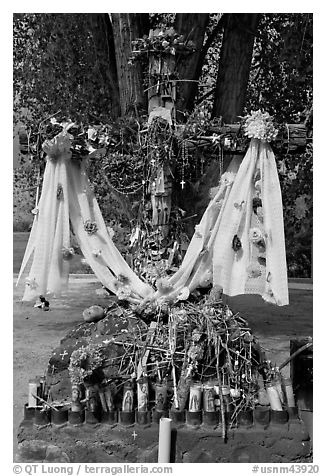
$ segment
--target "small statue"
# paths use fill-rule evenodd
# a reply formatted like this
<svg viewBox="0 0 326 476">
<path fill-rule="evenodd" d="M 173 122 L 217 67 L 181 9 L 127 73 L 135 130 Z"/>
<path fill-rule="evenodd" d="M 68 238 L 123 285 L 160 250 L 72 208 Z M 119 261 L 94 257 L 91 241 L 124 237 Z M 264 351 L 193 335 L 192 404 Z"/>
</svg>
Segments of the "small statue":
<svg viewBox="0 0 326 476">
<path fill-rule="evenodd" d="M 76 412 L 78 412 L 82 410 L 82 405 L 80 401 L 81 397 L 81 393 L 80 389 L 78 385 L 73 385 L 72 387 L 71 402 L 72 400 L 71 407 L 71 411 Z"/>
</svg>

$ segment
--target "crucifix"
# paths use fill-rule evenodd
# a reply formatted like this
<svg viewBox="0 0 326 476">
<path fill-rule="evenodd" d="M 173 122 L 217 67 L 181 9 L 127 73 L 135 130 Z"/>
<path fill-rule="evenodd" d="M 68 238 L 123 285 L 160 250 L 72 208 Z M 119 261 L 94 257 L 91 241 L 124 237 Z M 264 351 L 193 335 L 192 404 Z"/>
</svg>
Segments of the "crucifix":
<svg viewBox="0 0 326 476">
<path fill-rule="evenodd" d="M 135 429 L 132 435 L 134 439 L 135 442 L 135 438 L 139 435 L 136 434 Z"/>
</svg>

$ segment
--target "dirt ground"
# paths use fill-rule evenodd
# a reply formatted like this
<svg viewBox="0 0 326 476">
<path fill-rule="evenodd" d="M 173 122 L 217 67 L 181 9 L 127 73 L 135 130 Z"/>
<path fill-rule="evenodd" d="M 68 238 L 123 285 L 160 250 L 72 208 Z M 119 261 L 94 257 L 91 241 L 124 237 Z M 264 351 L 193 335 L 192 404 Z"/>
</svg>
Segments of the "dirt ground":
<svg viewBox="0 0 326 476">
<path fill-rule="evenodd" d="M 16 453 L 16 436 L 18 426 L 23 416 L 23 407 L 27 400 L 28 380 L 44 373 L 52 350 L 71 328 L 82 321 L 82 311 L 87 307 L 94 304 L 106 305 L 106 299 L 97 295 L 95 290 L 101 287 L 93 275 L 73 275 L 70 282 L 69 291 L 60 298 L 51 301 L 49 313 L 33 307 L 33 303 L 22 303 L 21 298 L 23 293 L 24 281 L 14 288 L 13 295 L 13 437 L 13 453 Z M 278 364 L 282 363 L 289 355 L 289 339 L 312 335 L 312 291 L 308 289 L 290 289 L 290 306 L 278 307 L 265 303 L 260 296 L 240 296 L 224 299 L 233 311 L 237 311 L 248 320 L 253 332 L 257 336 L 269 359 Z M 14 265 L 14 282 L 18 271 L 21 254 L 17 252 Z M 312 286 L 292 283 L 291 287 L 308 288 Z M 284 369 L 284 375 L 288 374 L 289 366 Z"/>
</svg>

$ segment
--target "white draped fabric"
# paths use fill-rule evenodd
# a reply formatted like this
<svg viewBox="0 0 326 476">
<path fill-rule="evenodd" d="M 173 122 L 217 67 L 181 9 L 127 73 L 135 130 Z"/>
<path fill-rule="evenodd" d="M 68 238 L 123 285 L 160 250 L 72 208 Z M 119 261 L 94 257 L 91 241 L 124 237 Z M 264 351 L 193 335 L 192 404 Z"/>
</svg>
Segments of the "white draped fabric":
<svg viewBox="0 0 326 476">
<path fill-rule="evenodd" d="M 185 300 L 195 288 L 213 283 L 221 285 L 226 295 L 259 293 L 265 299 L 278 305 L 288 304 L 288 294 L 281 194 L 274 155 L 269 145 L 253 138 L 242 162 L 237 158 L 232 161 L 227 172 L 222 177 L 216 194 L 209 204 L 194 234 L 180 268 L 175 274 L 158 282 L 156 291 L 136 275 L 122 257 L 109 236 L 97 202 L 91 190 L 85 169 L 85 162 L 71 159 L 68 134 L 64 132 L 45 145 L 48 154 L 41 197 L 19 275 L 19 280 L 32 254 L 33 260 L 27 281 L 23 300 L 31 300 L 37 296 L 51 294 L 58 295 L 67 286 L 69 270 L 70 226 L 87 261 L 102 284 L 120 297 L 135 303 Z M 253 207 L 253 198 L 261 198 L 260 214 Z M 235 250 L 232 244 L 235 236 L 241 241 L 241 249 Z M 251 239 L 251 234 L 258 231 L 262 238 L 258 246 L 257 241 Z"/>
<path fill-rule="evenodd" d="M 42 192 L 38 208 L 38 213 L 34 221 L 29 240 L 18 278 L 18 283 L 27 264 L 33 254 L 32 265 L 27 279 L 23 300 L 31 300 L 40 295 L 53 295 L 57 296 L 67 287 L 69 271 L 70 225 L 85 258 L 102 284 L 111 291 L 134 302 L 139 302 L 154 292 L 149 285 L 141 281 L 124 260 L 112 241 L 109 235 L 95 197 L 90 188 L 89 181 L 86 174 L 84 161 L 71 160 L 71 154 L 63 143 L 63 133 L 55 138 L 49 146 L 49 154 L 45 170 Z M 88 221 L 96 226 L 96 232 L 86 231 L 84 224 Z M 56 148 L 56 155 L 51 149 Z M 58 198 L 58 192 L 61 188 L 61 191 Z M 65 140 L 70 138 L 66 135 Z"/>
<path fill-rule="evenodd" d="M 256 139 L 252 139 L 248 150 L 240 166 L 225 206 L 213 245 L 213 282 L 222 286 L 225 294 L 232 296 L 239 294 L 261 294 L 265 300 L 281 306 L 289 304 L 283 220 L 282 198 L 274 155 L 270 146 Z M 260 232 L 264 246 L 259 248 L 251 236 L 253 231 Z M 235 252 L 231 245 L 233 239 L 236 234 L 242 243 L 242 250 Z M 253 200 L 256 197 L 261 199 L 261 215 L 253 211 Z"/>
</svg>

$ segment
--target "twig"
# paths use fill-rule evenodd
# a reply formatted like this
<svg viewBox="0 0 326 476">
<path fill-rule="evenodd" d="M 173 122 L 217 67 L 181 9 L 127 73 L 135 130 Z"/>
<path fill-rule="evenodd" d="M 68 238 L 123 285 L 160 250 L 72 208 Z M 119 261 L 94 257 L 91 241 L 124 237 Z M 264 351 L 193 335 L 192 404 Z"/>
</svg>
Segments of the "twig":
<svg viewBox="0 0 326 476">
<path fill-rule="evenodd" d="M 280 370 L 284 367 L 294 358 L 302 352 L 307 349 L 311 347 L 313 344 L 311 341 L 300 348 L 296 351 L 287 359 L 279 366 L 279 370 Z"/>
<path fill-rule="evenodd" d="M 226 437 L 226 431 L 225 416 L 224 409 L 225 411 L 222 390 L 222 385 L 221 378 L 219 370 L 219 361 L 220 345 L 220 341 L 221 339 L 219 335 L 218 337 L 218 341 L 217 346 L 215 342 L 215 344 L 217 359 L 216 367 L 217 371 L 218 384 L 219 388 L 219 393 L 220 407 L 221 413 L 222 433 L 222 437 L 225 441 Z"/>
<path fill-rule="evenodd" d="M 42 402 L 47 406 L 56 411 L 60 411 L 53 405 L 52 405 L 48 402 L 42 398 L 38 396 L 35 396 L 33 393 L 32 396 Z"/>
</svg>

